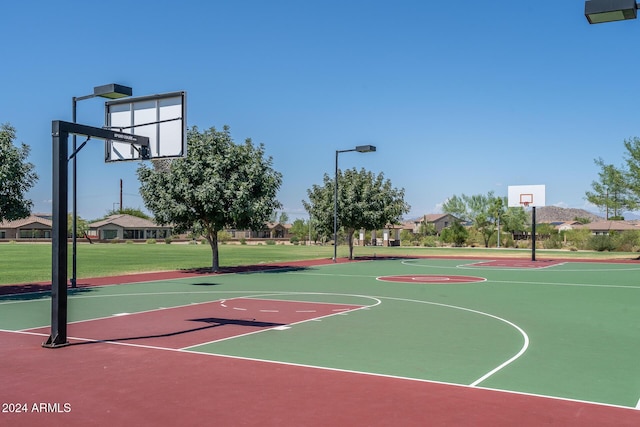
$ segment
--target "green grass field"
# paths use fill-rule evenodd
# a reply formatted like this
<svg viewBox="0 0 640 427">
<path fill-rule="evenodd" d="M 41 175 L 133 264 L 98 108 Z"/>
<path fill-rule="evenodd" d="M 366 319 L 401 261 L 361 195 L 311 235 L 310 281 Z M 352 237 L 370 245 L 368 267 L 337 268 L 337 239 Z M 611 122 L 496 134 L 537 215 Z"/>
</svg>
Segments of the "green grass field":
<svg viewBox="0 0 640 427">
<path fill-rule="evenodd" d="M 212 266 L 212 255 L 209 245 L 169 244 L 79 244 L 77 248 L 77 270 L 79 278 L 110 276 L 130 273 L 198 268 Z M 40 282 L 51 281 L 51 244 L 2 243 L 0 247 L 0 285 Z M 331 258 L 333 254 L 333 246 L 254 245 L 231 245 L 220 245 L 220 265 L 224 267 L 320 258 Z M 531 257 L 531 250 L 463 248 L 378 247 L 355 247 L 354 256 L 390 255 L 395 256 L 450 256 Z M 609 259 L 622 258 L 630 259 L 639 256 L 633 253 L 623 253 L 552 251 L 537 250 L 537 257 L 584 258 Z M 339 246 L 338 257 L 345 257 L 349 254 L 347 246 Z M 71 247 L 68 251 L 69 267 L 69 276 L 71 271 Z"/>
</svg>

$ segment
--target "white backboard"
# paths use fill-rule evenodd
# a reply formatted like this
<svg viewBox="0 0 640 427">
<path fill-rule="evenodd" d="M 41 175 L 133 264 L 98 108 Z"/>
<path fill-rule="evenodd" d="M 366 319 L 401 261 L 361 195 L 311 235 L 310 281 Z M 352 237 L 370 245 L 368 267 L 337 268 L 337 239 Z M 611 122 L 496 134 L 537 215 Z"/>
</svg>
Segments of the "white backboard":
<svg viewBox="0 0 640 427">
<path fill-rule="evenodd" d="M 185 157 L 187 153 L 186 104 L 186 91 L 131 98 L 124 98 L 105 102 L 105 126 L 110 129 L 119 130 L 123 133 L 149 137 L 151 158 L 166 158 Z M 108 140 L 105 144 L 105 162 L 136 160 L 141 160 L 140 152 L 131 144 Z"/>
<path fill-rule="evenodd" d="M 546 205 L 545 196 L 545 185 L 519 185 L 517 186 L 508 186 L 508 207 L 542 207 Z"/>
</svg>

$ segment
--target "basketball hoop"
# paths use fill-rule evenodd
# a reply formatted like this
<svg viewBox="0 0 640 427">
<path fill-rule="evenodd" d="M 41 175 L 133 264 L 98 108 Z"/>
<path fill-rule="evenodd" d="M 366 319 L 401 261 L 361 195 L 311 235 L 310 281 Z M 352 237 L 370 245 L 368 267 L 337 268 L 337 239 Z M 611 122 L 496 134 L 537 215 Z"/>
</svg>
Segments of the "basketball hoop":
<svg viewBox="0 0 640 427">
<path fill-rule="evenodd" d="M 528 208 L 530 204 L 530 202 L 528 201 L 525 201 L 521 202 L 521 204 L 524 208 Z"/>
</svg>

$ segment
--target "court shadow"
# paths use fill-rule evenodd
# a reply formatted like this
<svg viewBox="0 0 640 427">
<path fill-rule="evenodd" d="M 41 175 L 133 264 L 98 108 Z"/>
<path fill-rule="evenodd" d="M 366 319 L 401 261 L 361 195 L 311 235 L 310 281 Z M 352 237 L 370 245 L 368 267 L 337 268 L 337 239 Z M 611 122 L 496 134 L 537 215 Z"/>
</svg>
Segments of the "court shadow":
<svg viewBox="0 0 640 427">
<path fill-rule="evenodd" d="M 172 337 L 190 333 L 230 325 L 243 326 L 255 328 L 267 328 L 281 326 L 285 324 L 278 323 L 257 321 L 256 319 L 235 319 L 215 318 L 188 319 L 188 321 L 198 322 L 208 324 L 204 326 L 177 331 L 158 334 L 151 334 L 140 336 L 103 339 L 93 341 L 75 342 L 68 344 L 68 346 L 74 346 L 94 344 L 109 342 L 128 342 L 137 340 Z"/>
<path fill-rule="evenodd" d="M 273 265 L 251 265 L 245 266 L 223 267 L 217 272 L 213 272 L 210 267 L 204 267 L 187 269 L 183 269 L 179 271 L 191 274 L 213 275 L 224 274 L 229 274 L 233 273 L 240 274 L 267 273 L 273 273 L 308 270 L 308 267 L 300 266 L 293 266 L 284 264 L 280 265 Z"/>
<path fill-rule="evenodd" d="M 40 290 L 34 290 L 40 288 L 37 287 L 30 291 L 22 289 L 22 285 L 17 293 L 13 293 L 9 292 L 5 293 L 0 293 L 0 301 L 29 301 L 45 299 L 49 299 L 51 296 L 51 286 L 47 284 L 47 288 Z M 68 288 L 67 291 L 68 296 L 84 295 L 94 291 L 90 288 Z M 27 290 L 29 287 L 27 284 Z"/>
</svg>

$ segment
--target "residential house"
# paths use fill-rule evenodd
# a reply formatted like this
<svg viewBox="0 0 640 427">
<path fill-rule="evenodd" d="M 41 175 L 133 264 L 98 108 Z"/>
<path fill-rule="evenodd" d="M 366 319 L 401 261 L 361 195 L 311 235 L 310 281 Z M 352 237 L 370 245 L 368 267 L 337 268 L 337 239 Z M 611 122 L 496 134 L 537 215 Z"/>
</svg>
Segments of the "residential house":
<svg viewBox="0 0 640 427">
<path fill-rule="evenodd" d="M 18 240 L 51 239 L 52 225 L 52 220 L 46 216 L 42 215 L 31 214 L 29 217 L 13 221 L 4 221 L 0 222 L 0 239 Z"/>
<path fill-rule="evenodd" d="M 161 226 L 150 220 L 126 214 L 116 214 L 99 221 L 94 222 L 89 224 L 89 230 L 87 234 L 89 238 L 95 238 L 101 240 L 134 240 L 157 239 L 163 239 L 171 236 L 172 228 L 169 226 Z"/>
<path fill-rule="evenodd" d="M 459 219 L 450 214 L 427 214 L 416 219 L 403 223 L 403 228 L 411 231 L 416 234 L 420 232 L 420 227 L 424 224 L 430 224 L 434 226 L 437 234 L 439 235 L 443 229 L 448 227 L 455 222 L 459 222 Z"/>
<path fill-rule="evenodd" d="M 585 224 L 581 224 L 572 226 L 572 228 L 577 229 L 587 229 L 591 231 L 593 235 L 608 235 L 611 231 L 617 232 L 621 232 L 629 230 L 640 230 L 640 227 L 633 224 L 625 221 L 620 221 L 605 220 L 601 221 L 598 221 Z"/>
<path fill-rule="evenodd" d="M 291 224 L 285 224 L 272 222 L 268 222 L 261 230 L 244 230 L 229 228 L 224 231 L 230 234 L 232 239 L 237 240 L 243 239 L 248 240 L 254 239 L 255 240 L 263 240 L 267 239 L 272 240 L 289 240 L 291 236 L 290 232 Z"/>
</svg>

